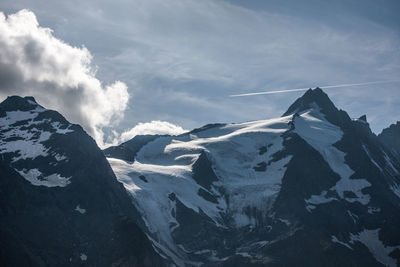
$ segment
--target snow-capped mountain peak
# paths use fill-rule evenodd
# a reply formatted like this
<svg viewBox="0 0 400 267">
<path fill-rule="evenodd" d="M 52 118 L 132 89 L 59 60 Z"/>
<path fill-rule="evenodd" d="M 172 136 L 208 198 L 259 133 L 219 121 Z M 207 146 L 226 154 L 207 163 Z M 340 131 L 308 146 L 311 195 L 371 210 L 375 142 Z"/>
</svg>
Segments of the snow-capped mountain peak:
<svg viewBox="0 0 400 267">
<path fill-rule="evenodd" d="M 1 266 L 79 266 L 83 264 L 89 266 L 121 266 L 121 262 L 129 266 L 164 266 L 160 258 L 155 252 L 145 235 L 136 224 L 141 221 L 137 211 L 131 203 L 131 199 L 123 187 L 117 180 L 103 153 L 97 146 L 94 140 L 78 125 L 71 124 L 58 112 L 43 108 L 31 97 L 12 96 L 0 103 L 0 237 L 0 258 Z"/>
<path fill-rule="evenodd" d="M 400 184 L 398 160 L 382 146 L 370 131 L 365 117 L 352 121 L 347 113 L 338 109 L 321 89 L 309 90 L 292 104 L 282 117 L 275 119 L 232 124 L 211 124 L 179 136 L 170 136 L 142 138 L 145 142 L 132 140 L 131 147 L 135 147 L 135 157 L 125 157 L 123 153 L 112 154 L 107 150 L 108 159 L 119 180 L 132 195 L 134 203 L 143 216 L 147 232 L 160 253 L 178 266 L 204 264 L 212 266 L 230 266 L 234 264 L 257 266 L 275 262 L 279 265 L 295 265 L 312 266 L 322 264 L 306 255 L 321 255 L 322 259 L 342 265 L 350 264 L 345 257 L 368 264 L 380 262 L 391 266 L 395 261 L 391 255 L 400 248 L 400 229 L 395 229 L 396 241 L 387 234 L 395 223 L 400 225 L 400 215 L 388 219 L 394 210 L 399 211 L 398 189 Z M 301 251 L 292 257 L 287 257 L 293 250 Z M 114 151 L 127 151 L 124 147 L 118 148 Z"/>
<path fill-rule="evenodd" d="M 300 113 L 303 111 L 310 109 L 318 109 L 319 112 L 325 116 L 326 120 L 335 125 L 347 127 L 351 120 L 346 112 L 338 109 L 323 90 L 317 87 L 318 88 L 306 90 L 306 93 L 295 101 L 282 116 L 287 116 L 293 114 Z"/>
<path fill-rule="evenodd" d="M 333 112 L 337 112 L 338 110 L 333 103 L 329 98 L 328 95 L 319 88 L 312 89 L 310 88 L 306 93 L 295 101 L 282 116 L 285 116 L 296 113 L 318 106 L 323 112 L 326 115 Z"/>
<path fill-rule="evenodd" d="M 32 184 L 37 186 L 58 187 L 66 187 L 70 182 L 70 177 L 59 173 L 57 165 L 69 160 L 65 154 L 51 148 L 51 143 L 55 138 L 56 135 L 65 135 L 73 132 L 74 126 L 67 122 L 59 113 L 45 109 L 38 104 L 33 97 L 25 97 L 13 96 L 8 98 L 0 104 L 0 153 L 3 158 L 10 160 L 13 168 Z"/>
<path fill-rule="evenodd" d="M 37 108 L 39 108 L 43 109 L 36 101 L 32 96 L 21 97 L 19 96 L 8 96 L 1 104 L 2 111 L 18 111 L 16 110 L 23 111 L 28 111 L 33 110 Z"/>
</svg>

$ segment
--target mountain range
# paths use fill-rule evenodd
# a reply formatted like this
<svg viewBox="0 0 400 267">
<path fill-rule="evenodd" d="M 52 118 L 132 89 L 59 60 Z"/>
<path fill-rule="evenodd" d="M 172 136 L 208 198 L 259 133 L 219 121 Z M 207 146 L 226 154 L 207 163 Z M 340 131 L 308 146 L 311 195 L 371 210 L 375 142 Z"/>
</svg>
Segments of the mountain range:
<svg viewBox="0 0 400 267">
<path fill-rule="evenodd" d="M 320 88 L 309 90 L 294 102 L 280 118 L 231 124 L 209 124 L 178 136 L 160 135 L 139 135 L 124 143 L 101 151 L 91 137 L 78 125 L 71 124 L 59 113 L 43 108 L 31 97 L 11 96 L 0 104 L 0 237 L 0 261 L 3 266 L 273 266 L 400 266 L 400 123 L 393 124 L 377 136 L 371 131 L 365 115 L 355 119 L 336 107 Z"/>
</svg>

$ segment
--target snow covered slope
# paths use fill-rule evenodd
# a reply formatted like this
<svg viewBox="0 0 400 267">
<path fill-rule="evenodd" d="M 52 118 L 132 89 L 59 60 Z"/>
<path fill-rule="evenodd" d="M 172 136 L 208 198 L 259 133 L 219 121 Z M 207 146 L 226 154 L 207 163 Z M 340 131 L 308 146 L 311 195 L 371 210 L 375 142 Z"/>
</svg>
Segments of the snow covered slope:
<svg viewBox="0 0 400 267">
<path fill-rule="evenodd" d="M 21 101 L 18 99 L 13 100 L 19 102 L 16 110 L 3 110 L 3 116 L 0 116 L 0 152 L 3 156 L 10 157 L 12 166 L 26 179 L 33 185 L 40 186 L 54 187 L 56 186 L 63 187 L 68 185 L 70 177 L 64 177 L 55 171 L 56 167 L 60 162 L 68 161 L 68 158 L 50 147 L 46 146 L 46 142 L 50 140 L 53 135 L 63 135 L 73 132 L 72 125 L 67 122 L 63 119 L 59 121 L 55 118 L 52 118 L 53 113 L 44 109 L 35 102 L 33 98 L 28 97 Z M 27 169 L 23 167 L 31 165 L 30 163 L 38 157 L 47 158 L 45 166 L 34 166 L 38 168 Z M 45 174 L 40 169 L 45 168 L 49 171 Z M 49 170 L 48 164 L 54 166 L 53 170 Z"/>
<path fill-rule="evenodd" d="M 191 265 L 220 266 L 300 265 L 305 266 L 356 266 L 385 264 L 391 266 L 399 259 L 400 231 L 400 214 L 400 201 L 396 194 L 400 178 L 398 174 L 399 164 L 370 131 L 366 120 L 353 120 L 344 112 L 337 109 L 321 89 L 308 91 L 292 105 L 281 118 L 235 124 L 219 124 L 209 125 L 178 136 L 151 137 L 150 141 L 136 145 L 135 155 L 125 156 L 119 153 L 117 159 L 109 155 L 108 159 L 118 179 L 133 197 L 133 201 L 145 221 L 145 230 L 160 254 L 179 266 Z"/>
<path fill-rule="evenodd" d="M 143 147 L 132 164 L 123 160 L 108 158 L 118 178 L 133 196 L 146 222 L 147 227 L 156 240 L 160 240 L 158 246 L 174 257 L 181 256 L 181 249 L 174 242 L 172 233 L 180 224 L 176 217 L 176 198 L 186 207 L 197 213 L 207 217 L 217 226 L 223 228 L 232 227 L 239 228 L 249 226 L 254 226 L 258 223 L 254 217 L 245 213 L 249 206 L 260 211 L 260 216 L 266 216 L 268 209 L 273 203 L 280 189 L 281 181 L 290 157 L 274 158 L 283 148 L 281 134 L 289 129 L 288 123 L 291 117 L 284 117 L 279 119 L 228 125 L 178 137 L 161 137 Z M 216 179 L 207 182 L 197 181 L 193 170 L 200 160 L 206 169 L 207 162 L 213 162 L 210 166 L 210 175 L 214 175 Z M 204 181 L 208 177 L 199 177 Z"/>
<path fill-rule="evenodd" d="M 136 225 L 135 220 L 139 223 L 140 218 L 123 186 L 117 181 L 105 157 L 92 138 L 87 135 L 80 126 L 71 124 L 59 113 L 42 107 L 31 97 L 12 96 L 0 103 L 0 259 L 0 266 L 123 266 L 163 266 L 161 259 L 154 251 L 151 244 L 141 229 Z"/>
</svg>

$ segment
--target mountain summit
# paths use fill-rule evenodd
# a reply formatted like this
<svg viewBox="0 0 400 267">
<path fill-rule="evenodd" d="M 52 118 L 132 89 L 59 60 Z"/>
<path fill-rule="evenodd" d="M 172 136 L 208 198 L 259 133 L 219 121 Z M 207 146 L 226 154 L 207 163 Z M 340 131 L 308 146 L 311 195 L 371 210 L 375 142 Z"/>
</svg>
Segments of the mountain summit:
<svg viewBox="0 0 400 267">
<path fill-rule="evenodd" d="M 338 111 L 337 109 L 326 93 L 322 89 L 318 88 L 307 90 L 305 94 L 294 102 L 282 116 L 286 116 L 294 113 L 298 113 L 311 108 L 316 105 L 325 111 L 325 115 L 330 113 L 334 113 Z"/>
<path fill-rule="evenodd" d="M 120 152 L 116 158 L 110 153 L 108 159 L 115 173 L 130 194 L 146 225 L 144 229 L 151 239 L 158 252 L 174 264 L 180 266 L 202 265 L 210 266 L 395 266 L 400 263 L 400 169 L 399 158 L 385 147 L 370 131 L 365 119 L 352 120 L 344 111 L 338 110 L 329 98 L 320 88 L 308 91 L 291 105 L 281 118 L 233 124 L 213 124 L 179 136 L 150 137 L 149 142 L 132 141 L 129 146 L 137 148 L 134 158 L 125 157 Z"/>
<path fill-rule="evenodd" d="M 37 104 L 36 100 L 32 96 L 28 96 L 23 98 L 18 96 L 9 96 L 0 104 L 3 112 L 8 111 L 14 111 L 18 110 L 23 111 L 27 111 L 35 109 L 38 107 L 42 107 Z"/>
<path fill-rule="evenodd" d="M 350 118 L 346 112 L 337 109 L 326 93 L 322 89 L 318 88 L 307 90 L 305 94 L 294 102 L 282 116 L 286 116 L 297 113 L 300 113 L 306 110 L 314 108 L 318 108 L 320 111 L 328 121 L 336 125 L 345 125 L 351 122 Z"/>
</svg>

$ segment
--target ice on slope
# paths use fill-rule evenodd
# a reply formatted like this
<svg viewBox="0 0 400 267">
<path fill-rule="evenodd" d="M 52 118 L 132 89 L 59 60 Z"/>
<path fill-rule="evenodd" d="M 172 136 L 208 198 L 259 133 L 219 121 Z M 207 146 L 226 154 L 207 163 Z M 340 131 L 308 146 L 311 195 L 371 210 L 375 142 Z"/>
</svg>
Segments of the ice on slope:
<svg viewBox="0 0 400 267">
<path fill-rule="evenodd" d="M 51 151 L 51 149 L 46 147 L 42 142 L 49 140 L 53 133 L 61 134 L 65 134 L 73 131 L 69 127 L 61 128 L 60 122 L 52 122 L 48 119 L 39 120 L 35 120 L 44 109 L 32 101 L 37 107 L 29 111 L 7 111 L 5 117 L 0 117 L 0 154 L 13 153 L 18 154 L 12 158 L 12 164 L 24 160 L 33 160 L 38 157 L 46 157 L 50 155 L 53 159 L 52 164 L 56 164 L 60 161 L 67 160 L 65 156 Z M 43 175 L 36 167 L 30 170 L 22 169 L 24 170 L 16 169 L 21 175 L 33 185 L 39 186 L 56 187 L 54 186 L 64 187 L 70 183 L 69 178 L 62 177 L 60 174 L 55 173 L 47 175 Z M 42 124 L 50 124 L 52 127 L 51 132 L 36 128 Z"/>
<path fill-rule="evenodd" d="M 226 227 L 221 217 L 221 212 L 231 215 L 234 220 L 234 227 L 242 227 L 256 222 L 244 214 L 244 208 L 249 207 L 255 207 L 266 213 L 280 190 L 281 181 L 291 156 L 269 163 L 265 172 L 257 172 L 252 168 L 261 162 L 269 162 L 273 154 L 283 149 L 281 134 L 288 130 L 291 117 L 284 117 L 278 119 L 227 125 L 201 131 L 194 134 L 175 137 L 161 137 L 149 143 L 140 150 L 133 164 L 121 160 L 109 158 L 110 163 L 119 180 L 134 197 L 137 207 L 141 212 L 149 230 L 157 241 L 159 247 L 165 250 L 165 255 L 172 252 L 179 256 L 181 250 L 175 245 L 171 235 L 172 230 L 176 228 L 178 223 L 172 214 L 176 203 L 168 197 L 172 192 L 187 207 L 196 212 L 203 212 L 220 227 Z M 211 161 L 218 180 L 210 190 L 217 197 L 218 203 L 209 202 L 198 194 L 199 189 L 209 191 L 201 187 L 192 177 L 192 166 L 202 151 L 206 151 L 208 157 Z M 219 194 L 217 187 L 223 187 L 229 198 L 229 206 Z M 268 152 L 260 155 L 259 148 L 269 145 Z M 139 179 L 142 174 L 146 180 Z"/>
<path fill-rule="evenodd" d="M 63 187 L 67 186 L 70 182 L 70 177 L 66 178 L 67 177 L 62 177 L 61 175 L 56 173 L 46 176 L 41 173 L 38 169 L 34 168 L 29 170 L 24 169 L 21 171 L 17 170 L 17 172 L 32 184 L 37 186 L 56 187 Z"/>
<path fill-rule="evenodd" d="M 391 254 L 395 249 L 399 249 L 400 246 L 393 247 L 384 245 L 379 238 L 379 233 L 380 229 L 370 230 L 365 229 L 357 234 L 350 234 L 350 239 L 349 243 L 344 242 L 339 240 L 335 235 L 331 237 L 332 242 L 339 244 L 348 248 L 353 251 L 355 249 L 351 246 L 356 246 L 356 242 L 360 242 L 362 245 L 366 246 L 374 258 L 379 262 L 386 266 L 394 267 L 397 266 L 396 259 L 395 259 L 388 255 Z"/>
<path fill-rule="evenodd" d="M 30 121 L 37 117 L 40 112 L 44 111 L 44 109 L 43 108 L 38 106 L 34 109 L 29 111 L 22 111 L 16 110 L 18 111 L 9 111 L 5 113 L 8 114 L 4 117 L 0 118 L 0 124 L 5 128 L 11 128 L 13 124 L 17 122 L 29 120 Z"/>
<path fill-rule="evenodd" d="M 316 150 L 318 151 L 334 172 L 338 174 L 341 179 L 329 190 L 336 191 L 339 197 L 349 202 L 358 202 L 364 205 L 368 204 L 370 200 L 370 195 L 362 193 L 362 188 L 363 189 L 372 185 L 366 179 L 349 179 L 355 172 L 345 163 L 345 153 L 341 151 L 334 146 L 335 143 L 341 140 L 343 133 L 339 127 L 328 122 L 316 104 L 312 109 L 305 111 L 295 118 L 295 132 Z M 316 205 L 326 203 L 337 199 L 335 198 L 325 196 L 328 192 L 324 191 L 319 195 L 314 195 L 305 201 L 312 210 L 312 205 Z M 356 198 L 347 198 L 343 195 L 345 191 L 352 191 L 356 196 Z"/>
<path fill-rule="evenodd" d="M 198 211 L 198 208 L 191 203 L 193 202 L 200 206 L 206 211 L 210 213 L 211 205 L 197 194 L 198 185 L 189 176 L 190 169 L 183 166 L 164 166 L 149 164 L 143 164 L 136 161 L 132 164 L 118 159 L 108 158 L 109 162 L 113 169 L 118 179 L 131 194 L 134 197 L 136 206 L 141 213 L 144 221 L 148 229 L 153 235 L 154 242 L 160 250 L 174 260 L 175 263 L 180 262 L 180 258 L 185 257 L 175 247 L 171 234 L 173 228 L 179 224 L 172 215 L 176 204 L 167 197 L 174 191 L 178 198 L 191 208 Z M 143 175 L 148 182 L 143 181 L 138 177 Z"/>
<path fill-rule="evenodd" d="M 356 241 L 360 242 L 367 247 L 376 260 L 383 264 L 383 265 L 392 267 L 398 266 L 395 259 L 388 255 L 396 249 L 400 249 L 400 246 L 392 247 L 384 245 L 379 238 L 379 233 L 380 229 L 370 230 L 365 229 L 361 232 L 357 234 L 351 234 L 350 239 L 350 244 L 355 244 Z"/>
</svg>

